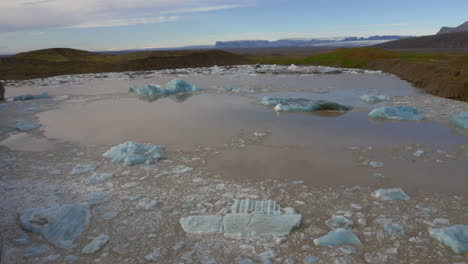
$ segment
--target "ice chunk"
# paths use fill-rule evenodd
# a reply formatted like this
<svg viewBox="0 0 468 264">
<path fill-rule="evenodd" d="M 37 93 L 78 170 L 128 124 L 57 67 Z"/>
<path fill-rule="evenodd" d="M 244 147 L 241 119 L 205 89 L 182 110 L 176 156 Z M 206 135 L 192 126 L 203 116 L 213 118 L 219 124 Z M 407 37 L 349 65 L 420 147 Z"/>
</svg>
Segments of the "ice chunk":
<svg viewBox="0 0 468 264">
<path fill-rule="evenodd" d="M 391 106 L 393 107 L 388 107 L 378 108 L 373 110 L 369 113 L 369 117 L 374 118 L 380 118 L 396 120 L 412 120 L 414 121 L 419 120 L 423 120 L 424 118 L 418 111 L 417 109 L 413 107 L 403 106 Z"/>
<path fill-rule="evenodd" d="M 201 91 L 202 89 L 195 86 L 184 80 L 180 79 L 175 79 L 162 86 L 152 85 L 152 84 L 144 86 L 138 86 L 130 88 L 130 92 L 134 92 L 142 96 L 168 95 L 180 93 L 189 92 Z"/>
<path fill-rule="evenodd" d="M 335 216 L 330 219 L 326 221 L 326 225 L 332 229 L 343 228 L 347 229 L 351 227 L 354 223 L 353 220 L 347 218 L 343 216 L 339 215 L 340 216 Z"/>
<path fill-rule="evenodd" d="M 243 238 L 249 238 L 281 236 L 288 234 L 300 226 L 301 219 L 301 215 L 296 213 L 293 208 L 285 208 L 283 211 L 278 204 L 274 201 L 237 200 L 231 208 L 232 212 L 223 216 L 219 215 L 190 216 L 185 218 L 181 218 L 180 222 L 185 232 L 199 234 L 211 234 L 224 233 L 224 236 L 238 239 Z"/>
<path fill-rule="evenodd" d="M 33 245 L 27 248 L 26 251 L 26 256 L 29 257 L 34 257 L 48 253 L 50 250 L 49 246 L 48 246 L 44 244 L 36 244 L 38 245 Z"/>
<path fill-rule="evenodd" d="M 274 110 L 278 112 L 303 112 L 324 111 L 347 111 L 351 109 L 351 107 L 343 105 L 338 103 L 326 101 L 308 101 L 304 102 L 290 102 L 280 103 L 275 106 Z"/>
<path fill-rule="evenodd" d="M 91 164 L 85 165 L 79 164 L 75 166 L 70 173 L 71 174 L 78 174 L 91 171 L 96 169 L 98 167 L 95 165 Z"/>
<path fill-rule="evenodd" d="M 82 253 L 87 254 L 92 254 L 100 250 L 109 240 L 109 236 L 104 234 L 102 234 L 93 239 L 93 241 L 91 242 L 82 249 Z"/>
<path fill-rule="evenodd" d="M 424 155 L 425 151 L 424 153 L 424 150 L 418 150 L 414 152 L 413 155 L 414 156 L 419 157 L 423 155 Z"/>
<path fill-rule="evenodd" d="M 306 264 L 313 264 L 318 262 L 319 260 L 319 258 L 314 256 L 306 256 L 305 258 L 304 256 L 303 263 Z"/>
<path fill-rule="evenodd" d="M 223 216 L 217 215 L 206 215 L 202 216 L 190 216 L 180 219 L 180 223 L 184 231 L 188 233 L 195 234 L 217 234 L 222 232 L 222 226 Z"/>
<path fill-rule="evenodd" d="M 89 223 L 91 215 L 89 205 L 75 204 L 70 205 L 66 205 L 50 208 L 34 208 L 23 211 L 20 215 L 20 225 L 24 230 L 42 235 L 52 244 L 60 248 L 71 249 L 75 247 L 73 241 L 82 234 Z"/>
<path fill-rule="evenodd" d="M 379 168 L 384 166 L 384 163 L 382 162 L 372 161 L 368 164 L 372 167 L 375 168 Z"/>
<path fill-rule="evenodd" d="M 375 198 L 388 201 L 407 200 L 411 199 L 410 198 L 401 188 L 397 188 L 393 189 L 380 189 L 373 192 L 372 195 Z"/>
<path fill-rule="evenodd" d="M 361 101 L 363 101 L 369 104 L 374 104 L 379 103 L 385 101 L 389 100 L 388 99 L 386 96 L 382 95 L 371 95 L 365 94 L 360 97 Z"/>
<path fill-rule="evenodd" d="M 15 128 L 21 131 L 28 131 L 41 127 L 41 125 L 40 124 L 36 124 L 21 120 L 20 120 L 15 124 Z"/>
<path fill-rule="evenodd" d="M 93 184 L 101 182 L 105 180 L 110 179 L 114 177 L 114 173 L 93 173 L 93 175 L 89 178 L 88 179 L 88 183 Z"/>
<path fill-rule="evenodd" d="M 462 254 L 468 251 L 468 225 L 454 225 L 456 226 L 445 227 L 447 228 L 435 229 L 429 228 L 428 230 L 431 237 L 439 241 L 448 247 L 450 247 L 454 252 L 458 254 Z"/>
<path fill-rule="evenodd" d="M 103 154 L 104 157 L 111 158 L 113 163 L 122 163 L 127 166 L 132 166 L 138 164 L 151 164 L 158 161 L 166 158 L 165 147 L 148 144 L 142 144 L 136 143 L 132 141 L 129 141 L 113 147 Z"/>
<path fill-rule="evenodd" d="M 389 223 L 384 225 L 384 229 L 389 235 L 397 237 L 403 236 L 405 233 L 404 229 L 401 225 L 394 223 Z"/>
<path fill-rule="evenodd" d="M 339 228 L 330 232 L 326 235 L 322 237 L 313 240 L 314 244 L 317 246 L 333 246 L 350 245 L 350 244 L 358 246 L 363 246 L 363 245 L 359 239 L 355 234 L 348 230 L 343 228 Z"/>
<path fill-rule="evenodd" d="M 468 129 L 468 112 L 462 112 L 457 115 L 453 117 L 453 122 L 455 126 L 465 129 Z"/>
<path fill-rule="evenodd" d="M 50 98 L 50 97 L 47 92 L 46 92 L 39 94 L 35 95 L 31 94 L 22 95 L 14 97 L 14 101 L 23 101 L 28 100 L 39 99 Z"/>
</svg>

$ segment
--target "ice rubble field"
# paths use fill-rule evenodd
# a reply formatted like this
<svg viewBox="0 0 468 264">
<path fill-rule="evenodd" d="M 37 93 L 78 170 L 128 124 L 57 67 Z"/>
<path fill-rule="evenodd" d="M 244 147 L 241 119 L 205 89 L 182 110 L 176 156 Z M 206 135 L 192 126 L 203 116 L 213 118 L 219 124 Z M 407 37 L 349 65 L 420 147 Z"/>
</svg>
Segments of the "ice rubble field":
<svg viewBox="0 0 468 264">
<path fill-rule="evenodd" d="M 206 159 L 222 150 L 200 146 L 189 151 L 182 151 L 157 145 L 129 141 L 115 146 L 100 146 L 88 147 L 69 142 L 58 142 L 59 150 L 35 153 L 15 151 L 0 147 L 1 232 L 3 241 L 2 260 L 7 263 L 285 263 L 468 263 L 468 205 L 465 198 L 421 191 L 408 193 L 394 185 L 383 188 L 355 187 L 323 187 L 309 186 L 291 176 L 282 180 L 244 181 L 227 180 L 206 170 Z M 80 83 L 100 79 L 144 78 L 150 75 L 181 74 L 233 74 L 237 73 L 288 74 L 377 74 L 373 72 L 323 67 L 277 66 L 258 65 L 254 66 L 220 67 L 144 72 L 77 75 L 17 82 L 17 86 L 26 85 L 49 86 Z M 325 110 L 348 111 L 351 107 L 336 103 L 301 99 L 263 97 L 261 103 L 278 111 L 316 111 L 325 105 Z M 31 117 L 35 111 L 23 111 L 32 107 L 46 107 L 54 104 L 53 99 L 43 98 L 13 106 L 11 102 L 0 110 L 14 111 L 14 116 L 28 120 L 17 120 L 16 129 L 28 133 L 37 133 L 40 127 Z M 415 107 L 380 108 L 370 117 L 400 120 L 422 120 Z M 169 94 L 173 91 L 199 91 L 186 82 L 179 90 L 177 81 L 163 87 L 134 89 L 140 95 Z M 269 133 L 250 131 L 241 135 L 235 147 L 261 143 Z M 360 99 L 370 104 L 391 100 L 383 95 L 364 95 Z M 453 117 L 454 125 L 466 129 L 466 112 Z M 368 165 L 376 170 L 385 166 L 384 162 L 372 161 Z M 238 87 L 223 92 L 250 93 Z M 15 131 L 2 128 L 2 136 Z M 421 157 L 424 153 L 417 150 L 413 157 Z M 353 151 L 360 152 L 361 148 L 353 146 Z"/>
</svg>

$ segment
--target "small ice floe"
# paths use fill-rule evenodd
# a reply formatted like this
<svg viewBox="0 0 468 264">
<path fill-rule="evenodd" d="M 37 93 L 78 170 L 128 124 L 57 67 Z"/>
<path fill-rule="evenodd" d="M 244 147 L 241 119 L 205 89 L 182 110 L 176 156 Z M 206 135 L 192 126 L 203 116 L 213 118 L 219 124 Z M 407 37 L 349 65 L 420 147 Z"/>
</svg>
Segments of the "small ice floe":
<svg viewBox="0 0 468 264">
<path fill-rule="evenodd" d="M 339 228 L 330 232 L 326 235 L 319 238 L 313 240 L 314 244 L 317 246 L 333 246 L 350 245 L 363 246 L 363 245 L 359 239 L 355 234 L 348 230 L 343 228 Z"/>
<path fill-rule="evenodd" d="M 85 165 L 79 164 L 75 166 L 70 173 L 71 174 L 78 174 L 95 170 L 97 167 L 96 165 L 92 164 Z"/>
<path fill-rule="evenodd" d="M 131 166 L 139 164 L 151 164 L 166 158 L 165 147 L 161 146 L 157 146 L 152 144 L 141 144 L 131 141 L 126 142 L 118 145 L 111 148 L 103 154 L 104 157 L 112 159 L 112 163 L 121 163 L 127 166 Z"/>
<path fill-rule="evenodd" d="M 387 99 L 389 98 L 383 95 L 371 95 L 365 94 L 360 97 L 360 100 L 369 104 L 375 104 L 385 101 L 389 100 Z"/>
<path fill-rule="evenodd" d="M 468 251 L 468 225 L 456 225 L 452 226 L 439 229 L 435 229 L 429 228 L 428 231 L 431 237 L 439 241 L 445 245 L 450 248 L 457 254 L 462 254 Z"/>
<path fill-rule="evenodd" d="M 131 87 L 129 90 L 142 96 L 147 96 L 168 95 L 187 92 L 203 91 L 202 89 L 195 86 L 184 80 L 180 79 L 175 79 L 162 86 L 155 85 L 153 84 L 142 86 Z"/>
<path fill-rule="evenodd" d="M 375 198 L 387 201 L 409 200 L 410 200 L 410 197 L 400 188 L 396 188 L 394 189 L 380 189 L 373 192 L 372 195 Z"/>
<path fill-rule="evenodd" d="M 422 120 L 425 118 L 419 112 L 416 108 L 407 106 L 390 106 L 392 107 L 388 107 L 378 108 L 373 110 L 369 113 L 369 117 L 374 118 L 378 118 L 396 120 L 404 120 L 415 121 Z"/>
<path fill-rule="evenodd" d="M 335 230 L 333 229 L 343 228 L 348 229 L 352 227 L 354 223 L 354 221 L 343 216 L 339 215 L 337 216 L 335 216 L 330 219 L 326 221 L 326 224 L 329 228 Z"/>
<path fill-rule="evenodd" d="M 17 130 L 22 131 L 29 131 L 40 127 L 43 125 L 37 124 L 36 124 L 29 122 L 21 120 L 20 120 L 16 122 L 15 127 Z"/>
<path fill-rule="evenodd" d="M 50 98 L 49 94 L 46 92 L 43 93 L 35 95 L 31 94 L 22 95 L 14 97 L 13 101 L 21 101 L 30 100 L 39 99 Z"/>
<path fill-rule="evenodd" d="M 274 237 L 287 235 L 300 226 L 302 216 L 296 212 L 293 208 L 286 208 L 282 209 L 275 201 L 237 200 L 231 208 L 231 213 L 223 215 L 210 215 L 190 216 L 182 218 L 179 221 L 184 231 L 193 234 L 216 234 L 223 233 L 225 237 L 236 238 L 236 239 L 247 238 Z"/>
<path fill-rule="evenodd" d="M 456 127 L 459 127 L 464 129 L 468 129 L 468 112 L 462 112 L 457 115 L 453 117 L 453 122 Z"/>
<path fill-rule="evenodd" d="M 372 167 L 375 168 L 380 168 L 384 166 L 384 164 L 385 163 L 376 161 L 372 161 L 368 164 Z"/>
<path fill-rule="evenodd" d="M 82 249 L 82 253 L 85 254 L 91 254 L 95 253 L 101 249 L 109 240 L 110 238 L 108 235 L 102 234 L 93 239 L 91 242 Z"/>
<path fill-rule="evenodd" d="M 425 151 L 423 150 L 418 150 L 414 152 L 413 155 L 413 156 L 418 157 L 422 156 L 423 154 L 424 156 Z"/>
<path fill-rule="evenodd" d="M 101 182 L 114 177 L 114 173 L 93 173 L 93 175 L 92 176 L 88 178 L 88 183 L 93 184 Z"/>
<path fill-rule="evenodd" d="M 373 173 L 373 175 L 371 176 L 382 179 L 384 178 L 384 174 L 380 173 Z"/>
</svg>

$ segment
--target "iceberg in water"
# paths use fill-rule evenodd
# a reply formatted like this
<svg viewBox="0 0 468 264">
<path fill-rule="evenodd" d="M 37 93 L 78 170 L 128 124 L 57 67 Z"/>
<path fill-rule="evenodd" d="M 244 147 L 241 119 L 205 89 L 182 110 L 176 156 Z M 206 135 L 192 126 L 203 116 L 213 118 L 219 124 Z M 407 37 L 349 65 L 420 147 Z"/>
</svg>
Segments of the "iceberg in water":
<svg viewBox="0 0 468 264">
<path fill-rule="evenodd" d="M 369 113 L 369 117 L 374 118 L 380 118 L 396 120 L 409 120 L 413 121 L 418 120 L 423 120 L 424 116 L 421 115 L 416 108 L 412 107 L 404 106 L 391 106 L 393 107 L 388 107 L 378 108 L 373 110 Z"/>
<path fill-rule="evenodd" d="M 130 91 L 142 96 L 151 96 L 168 95 L 180 93 L 189 92 L 202 91 L 202 89 L 195 86 L 184 80 L 180 79 L 175 79 L 162 86 L 155 85 L 153 84 L 142 86 L 130 87 Z"/>
<path fill-rule="evenodd" d="M 374 104 L 389 100 L 387 99 L 389 98 L 383 95 L 371 95 L 365 94 L 360 97 L 361 101 L 363 101 L 369 104 Z"/>
<path fill-rule="evenodd" d="M 431 237 L 439 241 L 445 245 L 451 248 L 454 252 L 458 254 L 462 254 L 468 251 L 468 225 L 456 225 L 439 229 L 435 229 L 429 228 L 428 231 Z"/>
<path fill-rule="evenodd" d="M 301 98 L 282 98 L 266 96 L 262 98 L 261 103 L 268 106 L 275 106 L 273 110 L 280 112 L 302 112 L 325 111 L 346 111 L 351 110 L 351 107 L 337 103 L 328 101 L 318 100 L 317 101 Z"/>
<path fill-rule="evenodd" d="M 50 98 L 50 97 L 48 93 L 49 92 L 45 92 L 40 94 L 35 95 L 31 94 L 22 95 L 14 97 L 14 101 L 21 101 L 37 99 Z"/>
<path fill-rule="evenodd" d="M 165 147 L 163 146 L 158 146 L 151 144 L 142 144 L 136 143 L 132 141 L 128 141 L 118 145 L 111 148 L 103 154 L 104 157 L 112 159 L 112 163 L 122 163 L 127 166 L 132 166 L 138 164 L 151 164 L 166 158 Z"/>
<path fill-rule="evenodd" d="M 461 112 L 461 113 L 455 116 L 454 115 L 453 121 L 454 125 L 461 128 L 466 129 L 468 129 L 468 112 Z"/>
</svg>

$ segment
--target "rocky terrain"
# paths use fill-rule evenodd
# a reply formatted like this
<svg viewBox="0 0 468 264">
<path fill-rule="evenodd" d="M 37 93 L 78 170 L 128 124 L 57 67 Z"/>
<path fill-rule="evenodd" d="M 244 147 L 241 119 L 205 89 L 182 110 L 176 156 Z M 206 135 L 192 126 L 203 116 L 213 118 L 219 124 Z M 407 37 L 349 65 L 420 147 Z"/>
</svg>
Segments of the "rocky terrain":
<svg viewBox="0 0 468 264">
<path fill-rule="evenodd" d="M 366 103 L 351 110 L 359 113 L 383 106 L 396 105 L 416 107 L 424 115 L 427 123 L 450 128 L 458 140 L 452 147 L 416 142 L 386 146 L 366 145 L 344 145 L 342 151 L 350 154 L 351 162 L 368 174 L 370 184 L 356 185 L 343 184 L 325 185 L 307 183 L 292 173 L 279 178 L 256 178 L 254 174 L 235 178 L 213 171 L 208 165 L 212 159 L 226 152 L 265 146 L 274 133 L 260 128 L 240 127 L 221 145 L 202 145 L 186 148 L 171 145 L 161 149 L 167 142 L 142 142 L 119 144 L 91 144 L 47 137 L 44 113 L 62 110 L 69 105 L 88 106 L 99 101 L 137 98 L 150 89 L 154 95 L 189 91 L 205 95 L 216 94 L 259 100 L 253 95 L 292 91 L 326 95 L 334 90 L 328 86 L 316 91 L 304 86 L 302 90 L 279 86 L 221 87 L 203 87 L 203 92 L 186 83 L 174 81 L 161 86 L 135 86 L 132 93 L 113 90 L 107 91 L 104 84 L 130 81 L 140 84 L 155 80 L 178 78 L 216 76 L 235 79 L 261 77 L 318 78 L 346 74 L 350 76 L 379 75 L 378 71 L 301 66 L 245 65 L 236 67 L 218 67 L 141 72 L 71 75 L 7 82 L 7 104 L 0 104 L 0 199 L 1 263 L 288 263 L 468 263 L 467 225 L 468 221 L 466 190 L 457 193 L 430 191 L 421 187 L 402 188 L 391 181 L 395 175 L 381 173 L 394 162 L 408 167 L 415 163 L 446 169 L 449 175 L 457 164 L 467 171 L 468 145 L 466 130 L 453 126 L 452 117 L 461 112 L 468 112 L 468 104 L 423 93 L 406 94 L 375 97 L 352 95 Z M 313 104 L 311 100 L 276 101 L 268 99 L 262 100 L 272 105 L 257 105 L 266 111 L 275 112 L 267 106 L 297 103 Z M 17 97 L 27 91 L 36 94 L 40 89 L 51 93 Z M 112 137 L 118 131 L 109 131 L 108 137 Z M 138 143 L 149 143 L 157 145 L 138 145 Z"/>
</svg>

